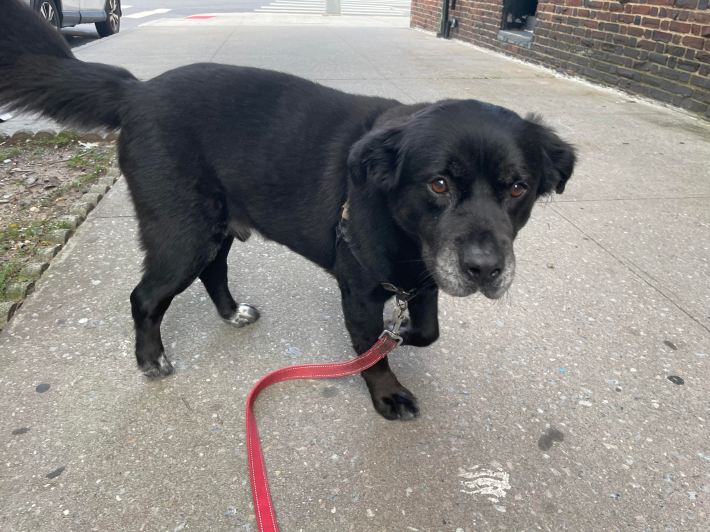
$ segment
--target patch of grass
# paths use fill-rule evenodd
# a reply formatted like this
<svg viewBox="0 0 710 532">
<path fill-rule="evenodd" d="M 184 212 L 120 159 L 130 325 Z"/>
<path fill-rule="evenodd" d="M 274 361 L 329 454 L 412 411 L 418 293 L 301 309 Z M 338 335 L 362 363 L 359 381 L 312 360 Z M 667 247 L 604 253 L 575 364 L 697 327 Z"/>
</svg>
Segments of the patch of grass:
<svg viewBox="0 0 710 532">
<path fill-rule="evenodd" d="M 54 148 L 42 145 L 35 145 L 31 147 L 28 147 L 28 151 L 26 153 L 28 162 L 33 163 L 38 160 L 46 156 Z"/>
<path fill-rule="evenodd" d="M 43 157 L 53 150 L 67 147 L 77 143 L 81 140 L 81 136 L 76 133 L 68 131 L 64 131 L 48 137 L 43 136 L 35 137 L 27 141 L 25 147 L 28 151 L 31 160 L 35 160 Z"/>
<path fill-rule="evenodd" d="M 25 276 L 21 274 L 21 270 L 24 265 L 23 261 L 14 259 L 0 264 L 0 302 L 15 300 L 12 298 L 7 295 L 7 289 L 11 284 L 30 280 Z"/>
<path fill-rule="evenodd" d="M 105 174 L 112 161 L 112 153 L 96 148 L 91 148 L 83 152 L 75 155 L 67 162 L 69 167 L 83 171 L 85 173 L 73 182 L 72 186 L 76 191 L 85 185 L 93 183 L 100 177 Z"/>
<path fill-rule="evenodd" d="M 40 205 L 46 207 L 70 190 L 81 193 L 86 192 L 101 176 L 105 175 L 112 163 L 115 155 L 115 150 L 105 148 L 91 148 L 81 153 L 73 155 L 67 162 L 67 166 L 84 172 L 71 182 L 58 187 L 49 194 L 40 200 Z"/>
<path fill-rule="evenodd" d="M 35 145 L 46 147 L 65 147 L 71 144 L 76 143 L 81 139 L 81 136 L 76 133 L 68 131 L 63 131 L 53 136 L 46 138 L 33 138 L 31 142 Z"/>
<path fill-rule="evenodd" d="M 7 287 L 12 283 L 31 280 L 21 273 L 26 264 L 37 259 L 39 249 L 52 244 L 50 240 L 52 230 L 71 229 L 71 224 L 61 222 L 56 219 L 68 211 L 68 207 L 78 196 L 86 192 L 114 163 L 117 153 L 112 143 L 104 142 L 81 144 L 82 136 L 72 132 L 62 132 L 55 135 L 41 135 L 14 145 L 4 142 L 0 139 L 0 172 L 9 165 L 1 165 L 3 160 L 12 158 L 23 172 L 32 173 L 36 172 L 39 178 L 50 177 L 46 182 L 59 184 L 56 188 L 44 187 L 42 180 L 33 188 L 29 187 L 24 195 L 17 195 L 18 202 L 0 218 L 0 301 L 8 300 Z M 26 176 L 4 172 L 6 187 L 21 185 Z"/>
<path fill-rule="evenodd" d="M 6 294 L 7 286 L 17 278 L 22 265 L 17 261 L 8 261 L 0 264 L 0 301 L 5 301 L 9 299 Z"/>
<path fill-rule="evenodd" d="M 12 147 L 0 148 L 0 162 L 1 162 L 7 159 L 13 159 L 18 157 L 22 153 L 21 149 L 17 147 L 11 146 Z"/>
<path fill-rule="evenodd" d="M 0 231 L 0 256 L 4 259 L 0 265 L 0 301 L 6 301 L 8 297 L 6 291 L 8 285 L 15 282 L 20 282 L 30 280 L 20 273 L 22 268 L 29 258 L 33 257 L 39 247 L 49 245 L 48 235 L 54 230 L 71 228 L 70 224 L 54 220 L 36 221 L 22 228 L 17 223 L 11 223 L 4 230 Z M 12 249 L 16 257 L 6 260 L 1 256 Z"/>
</svg>

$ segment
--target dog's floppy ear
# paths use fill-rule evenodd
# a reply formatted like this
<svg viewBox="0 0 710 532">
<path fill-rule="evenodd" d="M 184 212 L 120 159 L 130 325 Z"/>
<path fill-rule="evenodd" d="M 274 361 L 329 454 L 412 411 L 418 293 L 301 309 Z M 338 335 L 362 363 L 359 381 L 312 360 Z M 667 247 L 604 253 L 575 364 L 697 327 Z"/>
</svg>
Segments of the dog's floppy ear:
<svg viewBox="0 0 710 532">
<path fill-rule="evenodd" d="M 527 140 L 536 143 L 541 151 L 542 179 L 538 188 L 538 195 L 546 195 L 554 191 L 560 195 L 564 190 L 567 182 L 572 175 L 576 160 L 576 156 L 574 147 L 561 139 L 552 129 L 542 124 L 540 118 L 534 114 L 526 117 L 529 127 L 527 132 L 532 134 L 532 138 Z"/>
<path fill-rule="evenodd" d="M 357 186 L 369 182 L 385 191 L 394 189 L 398 185 L 400 170 L 400 150 L 401 128 L 396 128 L 374 130 L 365 135 L 352 146 L 347 161 L 348 168 L 353 184 Z"/>
</svg>

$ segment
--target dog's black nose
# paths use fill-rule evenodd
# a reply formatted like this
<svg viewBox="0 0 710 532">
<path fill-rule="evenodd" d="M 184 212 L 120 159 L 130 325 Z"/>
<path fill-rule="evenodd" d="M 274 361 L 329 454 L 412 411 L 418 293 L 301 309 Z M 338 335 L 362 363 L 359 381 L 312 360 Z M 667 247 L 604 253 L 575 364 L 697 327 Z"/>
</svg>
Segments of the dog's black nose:
<svg viewBox="0 0 710 532">
<path fill-rule="evenodd" d="M 472 279 L 478 283 L 484 283 L 491 282 L 500 275 L 503 267 L 502 261 L 497 253 L 492 250 L 490 246 L 485 246 L 475 245 L 468 248 L 465 252 L 463 258 L 463 266 L 465 271 Z"/>
</svg>

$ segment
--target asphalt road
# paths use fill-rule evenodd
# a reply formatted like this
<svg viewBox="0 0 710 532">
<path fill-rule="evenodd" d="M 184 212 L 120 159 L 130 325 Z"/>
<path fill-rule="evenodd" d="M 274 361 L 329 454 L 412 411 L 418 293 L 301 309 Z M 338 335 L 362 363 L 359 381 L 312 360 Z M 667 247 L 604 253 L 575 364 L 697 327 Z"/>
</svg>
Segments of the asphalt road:
<svg viewBox="0 0 710 532">
<path fill-rule="evenodd" d="M 197 0 L 131 0 L 122 3 L 123 14 L 121 22 L 121 32 L 131 30 L 149 22 L 168 17 L 185 17 L 206 12 L 215 13 L 252 12 L 261 7 L 270 3 L 268 0 L 227 0 L 208 2 L 204 2 Z M 79 46 L 99 38 L 93 24 L 85 24 L 61 30 L 67 37 L 72 46 Z M 294 3 L 303 3 L 303 0 L 294 0 Z"/>
<path fill-rule="evenodd" d="M 244 13 L 249 12 L 303 14 L 324 14 L 327 0 L 218 0 L 210 2 L 195 0 L 129 0 L 123 3 L 123 16 L 121 22 L 121 31 L 125 32 L 155 21 L 166 18 L 183 18 L 208 13 Z M 381 15 L 406 16 L 409 12 L 409 0 L 341 0 L 342 15 Z M 79 46 L 98 39 L 93 23 L 63 29 L 72 46 Z"/>
</svg>

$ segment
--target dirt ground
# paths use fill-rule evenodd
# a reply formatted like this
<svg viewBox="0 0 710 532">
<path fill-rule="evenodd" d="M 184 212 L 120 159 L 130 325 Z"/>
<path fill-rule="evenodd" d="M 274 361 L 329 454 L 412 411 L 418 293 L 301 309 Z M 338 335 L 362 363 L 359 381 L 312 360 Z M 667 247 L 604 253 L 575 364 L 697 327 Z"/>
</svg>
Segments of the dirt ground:
<svg viewBox="0 0 710 532">
<path fill-rule="evenodd" d="M 39 134 L 32 138 L 20 140 L 0 139 L 0 301 L 7 300 L 6 288 L 9 283 L 23 280 L 20 272 L 24 264 L 32 261 L 38 249 L 49 244 L 47 237 L 52 230 L 68 228 L 59 218 L 69 213 L 72 206 L 115 162 L 115 148 L 113 142 L 104 141 L 96 142 L 83 141 L 79 135 L 67 131 L 56 134 Z"/>
</svg>

